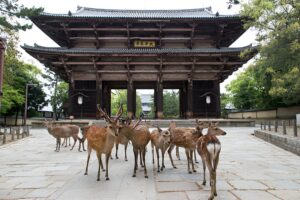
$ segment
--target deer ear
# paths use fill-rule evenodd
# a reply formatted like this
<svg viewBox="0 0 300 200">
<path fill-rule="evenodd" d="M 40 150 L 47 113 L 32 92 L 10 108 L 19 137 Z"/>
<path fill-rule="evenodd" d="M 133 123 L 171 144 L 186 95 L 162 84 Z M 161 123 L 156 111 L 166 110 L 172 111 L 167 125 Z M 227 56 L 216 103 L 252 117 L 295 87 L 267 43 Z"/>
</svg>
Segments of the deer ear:
<svg viewBox="0 0 300 200">
<path fill-rule="evenodd" d="M 162 130 L 158 125 L 157 127 L 158 130 L 161 134 Z"/>
</svg>

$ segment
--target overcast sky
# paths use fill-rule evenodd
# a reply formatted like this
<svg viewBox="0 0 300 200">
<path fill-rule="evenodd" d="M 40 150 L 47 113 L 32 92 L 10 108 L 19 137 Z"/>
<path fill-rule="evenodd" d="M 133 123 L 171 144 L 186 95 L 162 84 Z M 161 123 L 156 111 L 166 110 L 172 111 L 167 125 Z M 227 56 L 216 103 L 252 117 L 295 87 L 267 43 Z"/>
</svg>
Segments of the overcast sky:
<svg viewBox="0 0 300 200">
<path fill-rule="evenodd" d="M 37 0 L 19 0 L 19 3 L 27 7 L 44 7 L 44 12 L 55 13 L 63 13 L 67 15 L 68 11 L 76 12 L 78 6 L 99 8 L 114 9 L 182 9 L 186 9 L 208 7 L 212 7 L 212 10 L 214 13 L 218 11 L 221 14 L 237 14 L 239 10 L 239 6 L 234 6 L 232 9 L 228 10 L 227 0 L 104 0 Z M 30 30 L 25 31 L 27 32 L 20 32 L 20 45 L 27 44 L 32 45 L 35 43 L 43 46 L 54 47 L 58 45 L 35 26 Z M 248 45 L 254 43 L 255 33 L 249 30 L 234 43 L 231 47 L 239 47 Z M 26 62 L 32 63 L 42 68 L 44 67 L 40 63 L 22 50 L 23 58 Z M 231 80 L 235 77 L 237 72 L 236 72 L 221 84 L 221 92 L 225 92 L 225 85 Z M 246 67 L 244 65 L 243 69 Z M 238 70 L 241 71 L 242 69 Z"/>
</svg>

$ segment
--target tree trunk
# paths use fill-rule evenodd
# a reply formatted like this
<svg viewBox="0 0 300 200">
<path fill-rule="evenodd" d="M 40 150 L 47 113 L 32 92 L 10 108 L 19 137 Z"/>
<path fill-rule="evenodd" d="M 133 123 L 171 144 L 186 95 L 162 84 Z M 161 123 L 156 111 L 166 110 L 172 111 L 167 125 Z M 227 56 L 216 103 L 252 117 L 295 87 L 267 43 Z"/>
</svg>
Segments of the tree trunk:
<svg viewBox="0 0 300 200">
<path fill-rule="evenodd" d="M 55 79 L 54 92 L 54 96 L 53 107 L 53 111 L 55 119 L 58 120 L 57 111 L 57 91 L 58 77 L 59 76 L 55 75 Z"/>
<path fill-rule="evenodd" d="M 18 122 L 19 109 L 20 108 L 17 108 L 15 120 L 15 126 L 19 125 L 17 124 Z"/>
</svg>

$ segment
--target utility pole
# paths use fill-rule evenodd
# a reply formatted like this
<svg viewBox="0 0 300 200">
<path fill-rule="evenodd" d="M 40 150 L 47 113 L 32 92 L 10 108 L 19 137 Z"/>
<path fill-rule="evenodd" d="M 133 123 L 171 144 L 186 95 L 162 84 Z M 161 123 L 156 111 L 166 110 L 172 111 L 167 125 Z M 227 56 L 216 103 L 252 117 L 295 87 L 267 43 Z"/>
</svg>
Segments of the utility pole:
<svg viewBox="0 0 300 200">
<path fill-rule="evenodd" d="M 28 107 L 27 109 L 28 99 L 28 87 L 31 86 L 35 86 L 38 84 L 26 84 L 25 97 L 25 101 L 24 116 L 24 125 L 26 125 L 27 115 L 27 111 Z"/>
</svg>

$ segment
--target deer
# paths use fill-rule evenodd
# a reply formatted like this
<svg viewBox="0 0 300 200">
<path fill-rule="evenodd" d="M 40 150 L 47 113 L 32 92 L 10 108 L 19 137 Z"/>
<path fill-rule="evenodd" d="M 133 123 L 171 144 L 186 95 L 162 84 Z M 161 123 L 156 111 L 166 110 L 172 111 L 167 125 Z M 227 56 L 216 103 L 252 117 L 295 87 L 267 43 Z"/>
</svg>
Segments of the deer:
<svg viewBox="0 0 300 200">
<path fill-rule="evenodd" d="M 157 130 L 153 130 L 150 135 L 151 144 L 152 148 L 152 162 L 154 165 L 154 146 L 156 151 L 157 157 L 157 172 L 163 171 L 164 167 L 165 169 L 164 160 L 164 156 L 166 151 L 170 145 L 171 139 L 171 135 L 169 130 L 164 130 L 160 129 L 157 125 Z M 159 150 L 161 150 L 162 158 L 162 165 L 160 169 L 159 158 Z"/>
<path fill-rule="evenodd" d="M 146 151 L 146 147 L 150 139 L 150 133 L 148 127 L 147 127 L 143 125 L 139 125 L 141 118 L 140 118 L 138 122 L 137 121 L 135 125 L 129 125 L 130 123 L 123 125 L 120 129 L 119 134 L 124 136 L 131 141 L 133 148 L 134 156 L 135 160 L 134 164 L 134 168 L 132 177 L 136 177 L 136 171 L 138 167 L 137 161 L 139 152 L 140 152 L 142 161 L 143 161 L 144 165 L 144 178 L 148 178 L 145 160 Z"/>
<path fill-rule="evenodd" d="M 125 159 L 125 161 L 128 161 L 127 156 L 127 149 L 129 141 L 130 140 L 123 135 L 120 135 L 120 134 L 116 137 L 115 144 L 116 148 L 116 152 L 115 155 L 116 159 L 119 159 L 118 154 L 118 150 L 119 144 L 120 144 L 124 145 Z M 129 125 L 128 123 L 127 125 Z"/>
<path fill-rule="evenodd" d="M 114 145 L 115 139 L 119 132 L 119 120 L 118 120 L 122 114 L 123 111 L 122 106 L 120 106 L 116 119 L 111 119 L 107 114 L 107 113 L 102 110 L 99 104 L 97 104 L 97 107 L 100 112 L 105 119 L 107 123 L 107 126 L 105 127 L 94 126 L 90 126 L 85 129 L 84 138 L 86 138 L 88 142 L 88 154 L 85 172 L 84 175 L 88 175 L 88 168 L 90 157 L 92 150 L 95 150 L 97 155 L 98 161 L 98 166 L 97 181 L 100 181 L 100 169 L 101 167 L 104 172 L 104 170 L 101 157 L 102 154 L 105 154 L 106 158 L 106 175 L 105 173 L 106 180 L 110 180 L 108 174 L 108 166 L 111 155 L 112 149 Z"/>
<path fill-rule="evenodd" d="M 207 132 L 207 134 L 200 137 L 197 142 L 197 151 L 198 153 L 201 157 L 203 165 L 203 180 L 202 184 L 205 185 L 206 183 L 206 165 L 207 167 L 210 175 L 210 179 L 211 193 L 209 199 L 210 200 L 214 199 L 214 196 L 217 196 L 216 187 L 216 172 L 219 160 L 219 155 L 221 151 L 221 144 L 217 137 L 217 136 L 222 135 L 226 135 L 226 132 L 221 129 L 217 127 L 217 123 L 210 123 Z"/>
<path fill-rule="evenodd" d="M 198 139 L 199 138 L 203 135 L 202 130 L 206 127 L 205 123 L 196 121 L 197 122 L 196 127 L 195 129 L 179 128 L 175 128 L 172 124 L 169 129 L 171 134 L 171 143 L 168 152 L 173 168 L 177 168 L 174 164 L 171 153 L 175 146 L 181 147 L 185 148 L 188 164 L 187 166 L 188 168 L 188 173 L 196 172 L 193 161 L 193 155 L 194 151 L 196 148 L 196 143 Z M 192 165 L 192 170 L 191 172 L 190 165 Z"/>
<path fill-rule="evenodd" d="M 177 145 L 176 148 L 176 156 L 178 160 L 181 160 L 179 151 L 179 147 Z M 171 121 L 169 127 L 171 129 L 177 128 L 177 126 L 175 122 L 173 121 Z M 194 156 L 195 163 L 198 163 L 196 156 L 196 149 L 193 154 Z M 190 128 L 180 127 L 187 130 L 195 130 L 192 128 Z M 196 118 L 196 123 L 198 123 L 198 121 Z"/>
<path fill-rule="evenodd" d="M 51 135 L 56 138 L 56 147 L 55 151 L 58 152 L 60 151 L 61 142 L 61 138 L 67 138 L 71 137 L 74 139 L 74 143 L 71 149 L 72 151 L 77 141 L 77 139 L 79 139 L 78 135 L 80 127 L 76 125 L 54 125 L 53 122 L 49 121 L 45 121 L 44 124 Z M 80 139 L 79 142 L 81 142 Z M 80 152 L 80 149 L 79 150 Z"/>
</svg>

